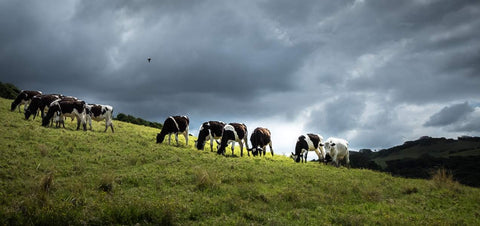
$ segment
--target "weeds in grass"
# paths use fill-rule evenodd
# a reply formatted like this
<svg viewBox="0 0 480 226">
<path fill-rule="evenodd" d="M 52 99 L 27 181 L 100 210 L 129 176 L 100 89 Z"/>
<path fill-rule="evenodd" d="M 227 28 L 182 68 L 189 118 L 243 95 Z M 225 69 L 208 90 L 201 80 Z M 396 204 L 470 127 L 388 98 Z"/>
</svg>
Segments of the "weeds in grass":
<svg viewBox="0 0 480 226">
<path fill-rule="evenodd" d="M 403 189 L 402 192 L 404 194 L 410 195 L 411 194 L 418 193 L 419 191 L 417 187 L 407 187 Z"/>
<path fill-rule="evenodd" d="M 38 150 L 39 150 L 42 157 L 44 157 L 48 155 L 48 147 L 44 144 L 38 144 Z"/>
<path fill-rule="evenodd" d="M 202 191 L 208 189 L 213 189 L 218 188 L 218 187 L 221 183 L 216 173 L 211 171 L 210 172 L 206 170 L 202 169 L 198 170 L 196 170 L 195 176 L 196 188 Z"/>
<path fill-rule="evenodd" d="M 54 180 L 53 172 L 49 172 L 41 179 L 40 183 L 40 187 L 41 191 L 46 192 L 48 193 L 53 185 L 53 178 Z"/>
<path fill-rule="evenodd" d="M 431 180 L 436 188 L 443 188 L 459 190 L 460 185 L 458 182 L 453 179 L 453 175 L 452 172 L 444 168 L 440 168 L 435 171 L 432 175 L 432 179 Z"/>
</svg>

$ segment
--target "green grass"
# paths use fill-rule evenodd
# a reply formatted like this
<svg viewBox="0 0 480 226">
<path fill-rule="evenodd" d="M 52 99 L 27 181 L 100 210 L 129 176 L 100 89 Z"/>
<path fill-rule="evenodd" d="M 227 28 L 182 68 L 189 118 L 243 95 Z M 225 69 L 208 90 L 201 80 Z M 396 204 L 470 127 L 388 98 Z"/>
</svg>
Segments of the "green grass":
<svg viewBox="0 0 480 226">
<path fill-rule="evenodd" d="M 401 225 L 454 225 L 461 224 L 480 225 L 480 190 L 455 183 L 444 171 L 432 180 L 418 180 L 393 177 L 387 174 L 366 170 L 339 168 L 312 163 L 299 164 L 284 156 L 250 157 L 239 157 L 238 149 L 233 158 L 229 148 L 226 152 L 228 157 L 218 156 L 215 152 L 201 151 L 193 149 L 193 136 L 188 147 L 180 135 L 180 146 L 154 143 L 158 129 L 114 121 L 115 134 L 102 132 L 105 124 L 93 122 L 93 131 L 75 131 L 75 122 L 66 122 L 66 129 L 43 128 L 39 119 L 27 121 L 19 113 L 8 111 L 11 100 L 0 99 L 0 224 L 14 225 L 37 224 L 60 225 L 148 224 L 179 225 L 310 225 L 331 224 L 354 225 L 362 224 Z"/>
</svg>

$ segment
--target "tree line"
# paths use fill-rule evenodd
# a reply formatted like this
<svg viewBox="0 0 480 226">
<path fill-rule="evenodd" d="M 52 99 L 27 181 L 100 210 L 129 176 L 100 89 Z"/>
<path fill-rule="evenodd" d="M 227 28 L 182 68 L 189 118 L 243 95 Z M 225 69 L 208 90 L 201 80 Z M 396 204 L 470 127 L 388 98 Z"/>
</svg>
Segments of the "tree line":
<svg viewBox="0 0 480 226">
<path fill-rule="evenodd" d="M 113 118 L 116 120 L 130 123 L 138 125 L 142 125 L 160 129 L 162 129 L 163 125 L 161 123 L 148 121 L 144 119 L 132 116 L 133 115 L 127 115 L 123 113 L 119 113 L 116 118 Z"/>
</svg>

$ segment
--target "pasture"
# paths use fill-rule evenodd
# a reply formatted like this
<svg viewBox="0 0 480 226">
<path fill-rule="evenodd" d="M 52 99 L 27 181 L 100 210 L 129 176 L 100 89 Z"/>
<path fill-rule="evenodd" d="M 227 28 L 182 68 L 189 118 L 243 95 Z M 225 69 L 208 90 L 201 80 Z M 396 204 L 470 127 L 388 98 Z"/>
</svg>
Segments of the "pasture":
<svg viewBox="0 0 480 226">
<path fill-rule="evenodd" d="M 198 151 L 193 146 L 193 140 L 186 146 L 183 136 L 179 136 L 180 145 L 156 144 L 155 139 L 159 129 L 114 121 L 115 133 L 103 132 L 105 122 L 93 122 L 93 131 L 76 131 L 76 122 L 66 121 L 66 129 L 47 128 L 40 126 L 40 119 L 26 121 L 21 113 L 9 111 L 11 100 L 0 98 L 0 225 L 30 225 L 34 224 L 55 225 L 153 224 L 172 225 L 312 225 L 329 224 L 355 225 L 359 224 L 404 225 L 480 225 L 480 190 L 458 184 L 452 180 L 446 172 L 440 172 L 431 180 L 408 179 L 393 177 L 388 174 L 358 169 L 337 168 L 310 162 L 306 164 L 294 163 L 292 159 L 280 155 L 261 157 L 239 157 L 229 157 L 231 151 L 227 149 L 227 157 L 218 155 L 206 145 L 206 151 Z"/>
</svg>

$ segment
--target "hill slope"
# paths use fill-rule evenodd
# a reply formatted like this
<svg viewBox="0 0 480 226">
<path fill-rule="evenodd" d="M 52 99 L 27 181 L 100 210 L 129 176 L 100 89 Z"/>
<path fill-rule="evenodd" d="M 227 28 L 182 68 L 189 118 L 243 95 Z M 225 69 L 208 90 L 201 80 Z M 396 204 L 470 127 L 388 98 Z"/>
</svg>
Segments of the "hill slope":
<svg viewBox="0 0 480 226">
<path fill-rule="evenodd" d="M 74 131 L 75 126 L 73 122 L 66 123 L 67 129 L 44 128 L 40 126 L 40 119 L 25 121 L 20 113 L 7 110 L 11 100 L 0 99 L 0 140 L 2 157 L 0 161 L 0 224 L 75 224 L 212 224 L 216 225 L 249 224 L 266 225 L 373 224 L 480 224 L 480 190 L 460 185 L 441 173 L 437 179 L 427 180 L 396 178 L 386 174 L 366 170 L 339 168 L 312 163 L 298 164 L 283 156 L 258 158 L 248 157 L 223 157 L 209 151 L 197 151 L 192 148 L 193 140 L 188 147 L 183 143 L 179 146 L 155 143 L 156 129 L 115 121 L 115 133 L 103 133 L 103 123 L 94 123 L 94 131 Z"/>
<path fill-rule="evenodd" d="M 367 151 L 356 152 L 352 152 L 351 158 L 355 168 L 366 168 L 380 170 L 407 177 L 418 178 L 430 178 L 432 172 L 440 168 L 446 169 L 452 172 L 454 179 L 464 184 L 472 186 L 480 187 L 480 166 L 478 163 L 480 160 L 480 137 L 461 137 L 457 139 L 423 137 L 415 141 L 410 141 L 398 146 L 376 152 Z"/>
</svg>

